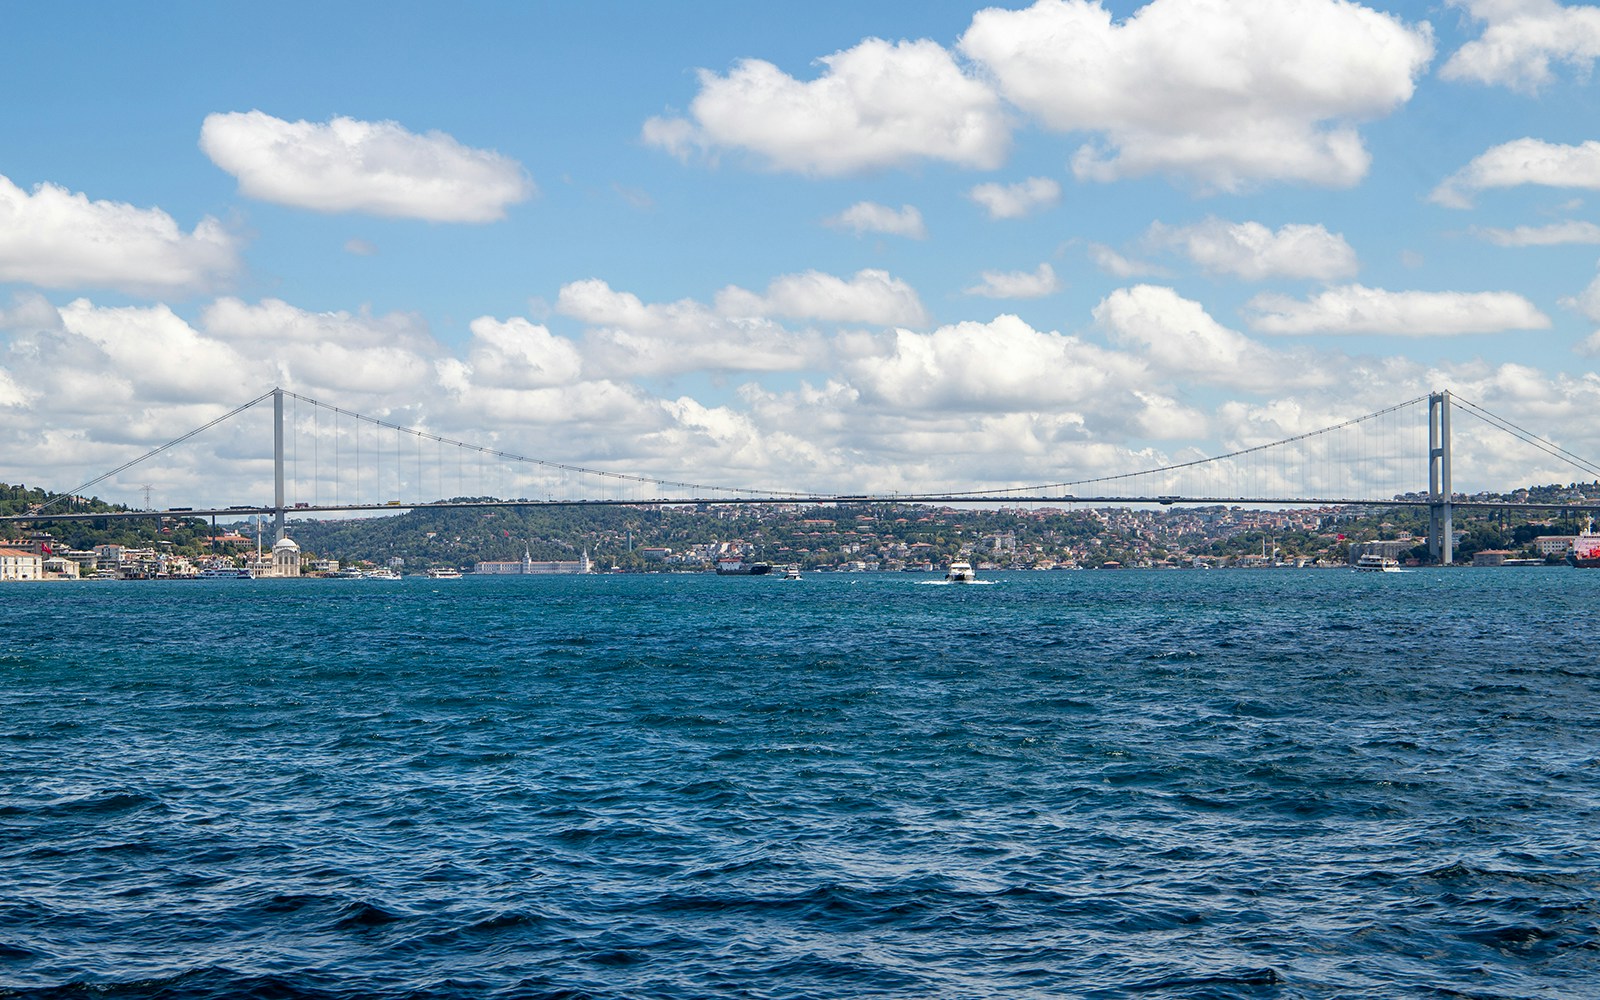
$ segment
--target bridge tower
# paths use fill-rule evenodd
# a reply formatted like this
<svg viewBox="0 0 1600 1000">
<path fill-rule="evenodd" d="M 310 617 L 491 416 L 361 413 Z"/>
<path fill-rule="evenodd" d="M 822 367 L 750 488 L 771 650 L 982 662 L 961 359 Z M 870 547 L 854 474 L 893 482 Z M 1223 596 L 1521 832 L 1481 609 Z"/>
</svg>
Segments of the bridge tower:
<svg viewBox="0 0 1600 1000">
<path fill-rule="evenodd" d="M 273 389 L 274 413 L 274 459 L 275 493 L 274 501 L 275 515 L 275 541 L 282 541 L 286 536 L 285 509 L 285 472 L 283 391 L 281 387 Z"/>
<path fill-rule="evenodd" d="M 1429 554 L 1438 563 L 1448 565 L 1453 562 L 1453 535 L 1451 469 L 1450 392 L 1446 391 L 1429 394 L 1429 507 L 1430 511 L 1428 544 Z"/>
</svg>

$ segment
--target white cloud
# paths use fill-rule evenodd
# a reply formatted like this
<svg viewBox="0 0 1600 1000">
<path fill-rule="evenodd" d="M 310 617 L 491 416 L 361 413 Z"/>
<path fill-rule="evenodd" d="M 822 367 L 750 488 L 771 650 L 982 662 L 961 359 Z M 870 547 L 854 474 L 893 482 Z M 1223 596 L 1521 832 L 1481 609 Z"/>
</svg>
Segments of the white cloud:
<svg viewBox="0 0 1600 1000">
<path fill-rule="evenodd" d="M 337 116 L 325 124 L 303 121 L 290 122 L 255 111 L 208 115 L 203 124 L 199 146 L 218 167 L 238 178 L 240 190 L 247 197 L 324 212 L 353 212 L 445 222 L 489 222 L 503 218 L 507 207 L 531 197 L 535 188 L 520 164 L 496 152 L 468 147 L 440 131 L 417 135 L 393 121 L 370 122 Z"/>
<path fill-rule="evenodd" d="M 516 316 L 503 322 L 490 317 L 480 317 L 470 324 L 473 340 L 466 361 L 477 384 L 516 388 L 551 387 L 581 381 L 582 362 L 578 348 L 571 341 L 554 335 L 545 327 Z"/>
<path fill-rule="evenodd" d="M 1428 26 L 1408 27 L 1398 19 L 1343 0 L 1154 0 L 1118 25 L 1101 3 L 1088 0 L 1040 0 L 1025 10 L 986 9 L 977 13 L 958 47 L 986 67 L 1007 99 L 1058 132 L 1100 132 L 1104 143 L 1085 145 L 1072 157 L 1072 168 L 1078 178 L 1105 181 L 1163 171 L 1186 176 L 1211 189 L 1235 190 L 1255 181 L 1297 181 L 1346 188 L 1365 176 L 1370 160 L 1354 123 L 1386 115 L 1411 98 L 1415 80 L 1433 56 Z"/>
<path fill-rule="evenodd" d="M 801 273 L 781 276 L 770 283 L 761 305 L 762 314 L 842 323 L 888 326 L 920 326 L 927 323 L 928 316 L 914 290 L 905 282 L 880 269 L 863 269 L 847 280 L 814 270 Z M 719 296 L 719 304 L 735 299 Z"/>
<path fill-rule="evenodd" d="M 1552 0 L 1450 0 L 1453 6 L 1466 7 L 1473 18 L 1486 24 L 1482 37 L 1464 44 L 1444 65 L 1439 74 L 1446 80 L 1470 80 L 1530 93 L 1551 80 L 1551 61 L 1569 63 L 1586 76 L 1600 56 L 1600 10 L 1592 6 L 1565 6 Z"/>
<path fill-rule="evenodd" d="M 971 189 L 969 196 L 987 210 L 991 218 L 1021 218 L 1059 202 L 1061 195 L 1060 184 L 1052 179 L 1043 177 L 1032 177 L 1023 181 L 1008 185 L 989 183 L 980 184 Z"/>
<path fill-rule="evenodd" d="M 1306 302 L 1271 293 L 1257 296 L 1244 306 L 1253 329 L 1276 334 L 1388 334 L 1413 337 L 1459 335 L 1549 328 L 1551 321 L 1523 296 L 1510 292 L 1393 292 L 1356 285 L 1329 288 Z"/>
<path fill-rule="evenodd" d="M 803 369 L 820 354 L 820 339 L 814 334 L 794 334 L 766 317 L 767 304 L 761 297 L 737 288 L 720 295 L 716 310 L 689 298 L 670 303 L 646 303 L 632 293 L 614 290 L 602 279 L 587 279 L 562 286 L 556 304 L 556 312 L 576 319 L 588 326 L 580 346 L 584 369 L 591 377 L 612 378 L 666 376 L 693 371 L 785 371 Z"/>
<path fill-rule="evenodd" d="M 1108 246 L 1092 242 L 1087 248 L 1091 261 L 1103 272 L 1119 278 L 1161 275 L 1165 270 L 1151 263 L 1126 257 Z"/>
<path fill-rule="evenodd" d="M 1331 234 L 1321 225 L 1290 224 L 1273 231 L 1258 222 L 1237 223 L 1213 218 L 1191 226 L 1169 227 L 1158 222 L 1151 225 L 1145 240 L 1152 245 L 1174 249 L 1209 272 L 1234 275 L 1245 280 L 1259 281 L 1274 277 L 1305 278 L 1328 280 L 1353 276 L 1360 268 L 1355 252 L 1340 234 Z"/>
<path fill-rule="evenodd" d="M 1009 147 L 1010 131 L 997 98 L 985 84 L 964 75 L 948 52 L 929 40 L 892 42 L 870 37 L 852 48 L 819 59 L 825 71 L 816 80 L 801 82 L 761 59 L 742 60 L 725 76 L 701 70 L 700 91 L 689 105 L 692 120 L 653 117 L 643 125 L 642 140 L 683 158 L 693 149 L 743 149 L 758 155 L 773 169 L 832 176 L 907 164 L 926 157 L 968 167 L 993 168 L 1001 163 Z"/>
<path fill-rule="evenodd" d="M 242 401 L 260 392 L 266 386 L 250 384 L 249 372 L 264 366 L 229 345 L 198 332 L 164 304 L 151 307 L 101 307 L 81 298 L 59 309 L 65 334 L 91 344 L 103 357 L 96 369 L 137 386 L 146 401 L 208 403 L 220 399 Z"/>
<path fill-rule="evenodd" d="M 306 391 L 369 395 L 402 394 L 427 381 L 432 370 L 432 359 L 439 352 L 420 317 L 400 312 L 378 317 L 365 313 L 305 311 L 279 299 L 266 299 L 253 305 L 235 298 L 221 298 L 202 311 L 199 322 L 206 335 L 251 360 L 250 369 L 261 384 L 297 386 Z"/>
<path fill-rule="evenodd" d="M 239 240 L 212 217 L 205 218 L 187 235 L 168 214 L 157 208 L 143 209 L 124 203 L 88 200 L 87 196 L 52 184 L 36 184 L 31 194 L 0 175 L 0 280 L 61 289 L 96 287 L 141 294 L 179 295 L 209 289 L 231 277 L 238 268 Z"/>
<path fill-rule="evenodd" d="M 1471 196 L 1481 190 L 1531 184 L 1558 187 L 1600 190 L 1600 141 L 1589 140 L 1577 146 L 1553 144 L 1530 138 L 1522 138 L 1493 147 L 1477 157 L 1466 166 L 1440 184 L 1430 195 L 1430 200 L 1447 207 L 1471 208 Z"/>
<path fill-rule="evenodd" d="M 1510 229 L 1488 227 L 1474 228 L 1473 232 L 1490 242 L 1500 246 L 1513 247 L 1560 245 L 1573 244 L 1600 244 L 1600 225 L 1584 221 L 1569 220 L 1539 227 L 1520 226 Z"/>
<path fill-rule="evenodd" d="M 1600 324 L 1600 277 L 1596 277 L 1582 292 L 1575 296 L 1561 299 L 1561 305 L 1578 312 L 1592 322 Z M 1600 356 L 1600 329 L 1598 329 L 1575 347 L 1577 353 L 1590 356 Z"/>
<path fill-rule="evenodd" d="M 1318 384 L 1326 378 L 1303 366 L 1291 364 L 1281 355 L 1218 323 L 1199 303 L 1182 297 L 1169 287 L 1140 285 L 1112 292 L 1093 311 L 1093 317 L 1114 344 L 1129 349 L 1150 366 L 1167 375 L 1207 383 L 1256 389 L 1294 384 Z"/>
<path fill-rule="evenodd" d="M 1600 277 L 1598 277 L 1586 287 L 1584 291 L 1573 297 L 1562 299 L 1561 304 L 1566 307 L 1576 309 L 1587 318 L 1600 324 Z"/>
<path fill-rule="evenodd" d="M 986 271 L 982 273 L 982 281 L 979 285 L 965 289 L 967 294 L 992 298 L 1013 299 L 1039 298 L 1053 294 L 1061 289 L 1061 285 L 1051 265 L 1042 262 L 1035 271 L 1007 272 Z"/>
<path fill-rule="evenodd" d="M 911 205 L 904 205 L 898 210 L 876 203 L 864 201 L 853 205 L 841 213 L 823 221 L 830 227 L 852 230 L 859 235 L 867 232 L 902 236 L 919 240 L 925 239 L 928 235 L 919 209 Z"/>
<path fill-rule="evenodd" d="M 1139 382 L 1144 366 L 1132 359 L 1097 347 L 1072 336 L 1035 330 L 1016 316 L 1003 315 L 988 323 L 969 322 L 941 327 L 926 335 L 903 330 L 874 341 L 841 360 L 841 369 L 868 404 L 882 408 L 940 412 L 998 411 L 1095 403 L 1102 392 Z"/>
<path fill-rule="evenodd" d="M 343 245 L 346 252 L 356 256 L 374 256 L 378 254 L 378 247 L 369 241 L 358 238 L 351 238 Z"/>
</svg>

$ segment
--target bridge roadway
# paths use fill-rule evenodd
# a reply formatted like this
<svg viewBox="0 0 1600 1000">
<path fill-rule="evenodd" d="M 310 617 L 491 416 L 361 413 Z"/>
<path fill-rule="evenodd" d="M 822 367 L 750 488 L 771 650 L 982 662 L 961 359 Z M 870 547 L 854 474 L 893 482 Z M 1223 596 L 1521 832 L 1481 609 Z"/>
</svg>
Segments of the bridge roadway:
<svg viewBox="0 0 1600 1000">
<path fill-rule="evenodd" d="M 1065 505 L 1085 507 L 1168 506 L 1267 506 L 1289 508 L 1344 507 L 1429 507 L 1435 504 L 1427 498 L 1382 500 L 1301 498 L 1151 496 L 1147 497 L 1053 495 L 893 494 L 889 495 L 827 495 L 764 497 L 723 497 L 628 499 L 448 501 L 408 503 L 396 501 L 373 504 L 296 505 L 236 505 L 219 508 L 176 508 L 104 512 L 29 513 L 0 516 L 0 523 L 105 520 L 168 517 L 207 517 L 302 516 L 323 513 L 397 512 L 438 509 L 459 509 L 567 507 L 659 507 L 759 505 L 825 505 L 889 503 L 937 506 L 962 505 Z M 1461 498 L 1450 500 L 1450 507 L 1552 511 L 1600 512 L 1600 504 L 1532 503 Z"/>
</svg>

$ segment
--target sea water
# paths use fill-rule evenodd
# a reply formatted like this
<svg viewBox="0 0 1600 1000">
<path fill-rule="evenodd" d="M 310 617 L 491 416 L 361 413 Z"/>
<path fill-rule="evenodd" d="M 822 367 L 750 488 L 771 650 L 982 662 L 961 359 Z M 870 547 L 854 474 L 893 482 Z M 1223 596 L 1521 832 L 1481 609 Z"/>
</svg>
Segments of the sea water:
<svg viewBox="0 0 1600 1000">
<path fill-rule="evenodd" d="M 987 586 L 940 586 L 919 574 L 807 574 L 803 581 L 710 575 L 34 584 L 0 585 L 0 997 L 192 998 L 716 997 L 1581 998 L 1600 996 L 1600 574 L 1566 569 L 1453 569 L 1387 574 L 1317 571 L 983 573 Z"/>
</svg>

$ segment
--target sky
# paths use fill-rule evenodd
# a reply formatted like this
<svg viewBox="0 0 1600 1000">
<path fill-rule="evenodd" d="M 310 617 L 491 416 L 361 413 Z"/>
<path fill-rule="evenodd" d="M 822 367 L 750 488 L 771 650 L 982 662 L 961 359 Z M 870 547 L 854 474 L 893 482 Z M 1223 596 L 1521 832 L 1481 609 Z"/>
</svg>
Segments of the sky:
<svg viewBox="0 0 1600 1000">
<path fill-rule="evenodd" d="M 1047 0 L 990 7 L 950 2 L 592 3 L 149 3 L 10 7 L 0 109 L 0 479 L 66 490 L 276 387 L 389 421 L 556 462 L 692 482 L 844 493 L 996 488 L 1082 479 L 1261 445 L 1446 388 L 1590 460 L 1600 458 L 1600 159 L 1600 6 L 1554 0 L 1357 3 L 1346 0 Z M 259 501 L 267 439 L 206 435 L 93 491 L 126 503 L 153 481 L 156 506 Z M 1587 478 L 1541 455 L 1504 446 L 1457 419 L 1458 490 Z"/>
</svg>

